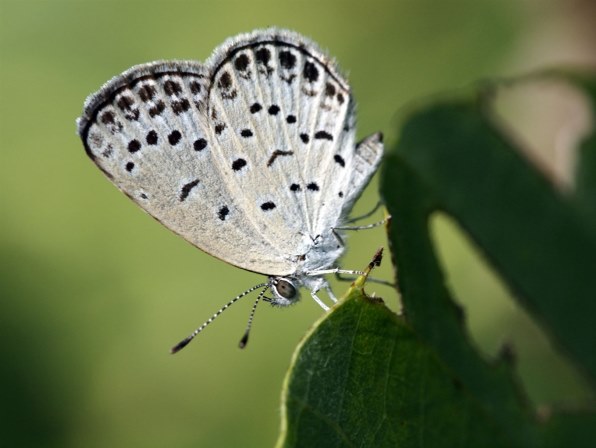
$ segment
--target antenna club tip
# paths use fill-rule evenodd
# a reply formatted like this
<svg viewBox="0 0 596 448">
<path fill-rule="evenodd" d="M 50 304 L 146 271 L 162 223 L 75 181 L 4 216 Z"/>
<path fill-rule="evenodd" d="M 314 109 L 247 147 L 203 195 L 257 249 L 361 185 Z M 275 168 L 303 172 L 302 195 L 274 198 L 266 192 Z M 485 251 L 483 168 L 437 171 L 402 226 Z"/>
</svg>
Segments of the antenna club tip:
<svg viewBox="0 0 596 448">
<path fill-rule="evenodd" d="M 246 332 L 239 342 L 239 347 L 240 349 L 244 349 L 246 346 L 248 341 L 249 335 L 249 334 L 250 333 Z"/>
<path fill-rule="evenodd" d="M 186 338 L 170 349 L 170 354 L 174 354 L 178 352 L 185 347 L 189 343 L 191 339 L 190 338 Z"/>
</svg>

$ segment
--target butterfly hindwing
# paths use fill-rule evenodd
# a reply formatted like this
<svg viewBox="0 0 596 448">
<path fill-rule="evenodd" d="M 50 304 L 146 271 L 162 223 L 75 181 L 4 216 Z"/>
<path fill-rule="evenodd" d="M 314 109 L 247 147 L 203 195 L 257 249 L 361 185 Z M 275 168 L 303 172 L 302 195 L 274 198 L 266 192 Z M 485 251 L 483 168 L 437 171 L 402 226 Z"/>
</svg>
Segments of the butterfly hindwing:
<svg viewBox="0 0 596 448">
<path fill-rule="evenodd" d="M 312 244 L 312 239 L 337 223 L 343 200 L 343 186 L 347 185 L 354 149 L 354 120 L 351 94 L 347 83 L 338 73 L 334 63 L 311 42 L 298 34 L 286 31 L 270 30 L 233 39 L 216 51 L 210 62 L 216 69 L 212 76 L 209 106 L 221 129 L 220 146 L 222 153 L 229 154 L 229 148 L 234 148 L 247 162 L 247 177 L 232 178 L 231 182 L 238 183 L 238 190 L 247 199 L 244 204 L 252 209 L 248 214 L 278 242 L 278 249 L 286 253 L 299 254 L 304 247 Z M 275 213 L 264 214 L 259 211 L 259 205 L 269 197 L 276 206 Z"/>
<path fill-rule="evenodd" d="M 221 182 L 229 173 L 223 168 L 219 170 L 216 163 L 219 159 L 213 152 L 213 139 L 205 116 L 208 79 L 202 66 L 183 62 L 170 62 L 137 66 L 111 81 L 89 100 L 82 118 L 79 122 L 79 129 L 89 155 L 113 183 L 157 220 L 201 249 L 230 263 L 249 269 L 256 267 L 282 273 L 291 269 L 290 264 L 260 235 L 244 224 L 243 209 Z M 265 249 L 264 253 L 251 251 L 256 243 Z M 220 253 L 222 247 L 227 248 L 225 254 Z"/>
</svg>

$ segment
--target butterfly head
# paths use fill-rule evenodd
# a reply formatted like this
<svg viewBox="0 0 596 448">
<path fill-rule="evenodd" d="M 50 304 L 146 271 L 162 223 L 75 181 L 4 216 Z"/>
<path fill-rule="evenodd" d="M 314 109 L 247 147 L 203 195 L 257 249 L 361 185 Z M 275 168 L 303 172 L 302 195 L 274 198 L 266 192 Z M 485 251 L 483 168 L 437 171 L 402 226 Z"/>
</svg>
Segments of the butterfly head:
<svg viewBox="0 0 596 448">
<path fill-rule="evenodd" d="M 270 300 L 271 305 L 282 307 L 289 306 L 297 303 L 300 297 L 298 290 L 299 286 L 297 279 L 289 277 L 270 277 L 269 281 L 270 289 L 274 295 Z"/>
</svg>

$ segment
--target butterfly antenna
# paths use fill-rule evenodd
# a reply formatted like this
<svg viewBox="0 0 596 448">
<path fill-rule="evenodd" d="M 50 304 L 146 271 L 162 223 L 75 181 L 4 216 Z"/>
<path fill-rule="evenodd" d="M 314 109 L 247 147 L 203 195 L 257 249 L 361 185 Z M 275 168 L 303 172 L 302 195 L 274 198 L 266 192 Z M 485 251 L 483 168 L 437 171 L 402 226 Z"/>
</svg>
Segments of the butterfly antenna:
<svg viewBox="0 0 596 448">
<path fill-rule="evenodd" d="M 245 332 L 239 343 L 239 348 L 244 349 L 246 346 L 248 341 L 249 335 L 256 310 L 257 306 L 259 302 L 263 297 L 266 292 L 269 288 L 268 284 L 260 293 L 254 303 L 250 314 Z"/>
<path fill-rule="evenodd" d="M 241 298 L 252 292 L 257 289 L 268 285 L 268 283 L 261 283 L 245 291 L 231 300 L 214 314 L 210 318 L 194 331 L 187 337 L 174 346 L 170 351 L 171 354 L 175 354 L 186 346 L 206 327 L 228 308 L 237 301 Z"/>
</svg>

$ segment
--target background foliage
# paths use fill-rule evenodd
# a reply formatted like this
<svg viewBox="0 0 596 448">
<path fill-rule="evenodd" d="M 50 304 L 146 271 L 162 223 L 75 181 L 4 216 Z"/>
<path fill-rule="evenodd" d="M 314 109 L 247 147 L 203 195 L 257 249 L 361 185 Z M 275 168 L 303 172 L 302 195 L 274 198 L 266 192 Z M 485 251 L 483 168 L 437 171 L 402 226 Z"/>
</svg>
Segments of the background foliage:
<svg viewBox="0 0 596 448">
<path fill-rule="evenodd" d="M 205 59 L 214 47 L 233 34 L 271 25 L 292 28 L 312 37 L 335 56 L 348 73 L 359 107 L 359 137 L 383 129 L 389 142 L 395 141 L 395 113 L 402 104 L 433 92 L 462 86 L 485 76 L 513 74 L 550 63 L 585 62 L 594 57 L 593 8 L 588 0 L 482 1 L 287 1 L 34 1 L 0 0 L 0 359 L 0 433 L 8 446 L 148 446 L 271 446 L 276 440 L 279 423 L 279 390 L 294 346 L 321 311 L 309 299 L 290 310 L 259 309 L 250 345 L 243 353 L 236 349 L 250 306 L 239 304 L 180 355 L 170 358 L 167 349 L 227 300 L 262 279 L 240 271 L 201 253 L 148 218 L 104 179 L 86 158 L 75 132 L 74 120 L 81 111 L 84 98 L 109 78 L 132 65 L 157 59 Z M 432 224 L 450 282 L 467 311 L 468 323 L 476 344 L 487 354 L 496 354 L 505 340 L 516 346 L 520 373 L 532 403 L 574 403 L 587 397 L 587 388 L 510 299 L 506 290 L 451 221 L 438 217 Z M 550 124 L 558 117 L 536 113 L 548 110 L 575 118 L 559 91 L 545 100 L 564 102 L 563 106 L 547 107 L 515 98 L 502 104 L 503 113 L 534 131 L 522 137 L 529 148 L 548 148 L 559 136 Z M 353 235 L 343 266 L 359 268 L 385 240 L 381 231 Z M 531 155 L 550 165 L 564 185 L 568 159 L 534 151 Z M 377 197 L 375 182 L 357 206 L 358 212 L 369 209 Z M 398 308 L 398 299 L 392 290 L 374 287 L 391 307 Z M 388 265 L 374 275 L 390 277 Z M 483 301 L 473 301 L 481 290 Z"/>
</svg>

